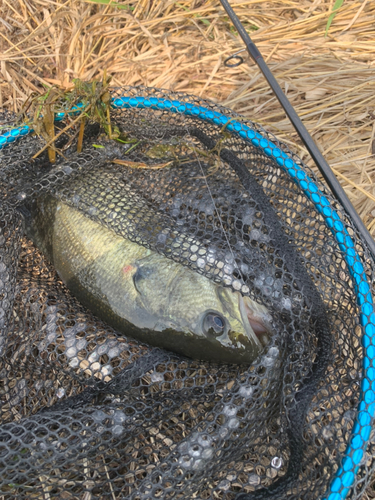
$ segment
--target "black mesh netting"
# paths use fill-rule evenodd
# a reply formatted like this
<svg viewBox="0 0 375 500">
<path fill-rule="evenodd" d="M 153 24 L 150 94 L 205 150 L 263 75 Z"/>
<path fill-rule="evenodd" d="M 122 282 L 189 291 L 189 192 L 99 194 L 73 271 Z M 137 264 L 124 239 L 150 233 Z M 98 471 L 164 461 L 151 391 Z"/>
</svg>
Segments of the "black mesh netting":
<svg viewBox="0 0 375 500">
<path fill-rule="evenodd" d="M 329 492 L 359 498 L 369 481 L 373 467 L 371 441 L 358 466 L 339 471 L 358 415 L 364 354 L 357 293 L 341 249 L 320 213 L 302 190 L 266 151 L 225 127 L 173 109 L 132 106 L 112 110 L 112 121 L 128 139 L 121 144 L 104 138 L 98 125 L 88 123 L 82 153 L 62 134 L 56 144 L 61 152 L 52 166 L 45 151 L 34 160 L 30 159 L 45 143 L 32 134 L 0 150 L 0 336 L 1 406 L 0 453 L 2 498 L 121 499 L 256 499 L 260 498 L 319 499 Z M 258 341 L 257 349 L 237 348 L 235 340 L 218 347 L 216 336 L 191 340 L 177 335 L 170 307 L 189 325 L 196 306 L 191 296 L 200 296 L 204 282 L 220 296 L 249 297 L 238 301 L 255 301 L 266 319 L 267 335 Z M 224 108 L 194 97 L 143 88 L 114 89 L 112 95 L 174 99 L 206 108 L 207 113 L 218 112 L 261 133 L 307 172 L 339 215 L 364 266 L 364 278 L 373 282 L 374 264 L 349 218 L 307 167 L 287 147 L 258 126 Z M 155 328 L 154 317 L 144 316 L 138 329 L 121 317 L 123 273 L 136 268 L 133 280 L 136 292 L 146 298 L 170 329 Z M 148 260 L 128 262 L 120 246 L 124 240 L 138 246 Z M 336 473 L 342 478 L 347 471 L 358 473 L 353 481 L 343 479 L 339 489 L 331 486 Z M 77 256 L 71 242 L 77 237 L 87 240 Z M 171 274 L 181 276 L 176 293 L 171 293 Z M 120 254 L 123 268 L 115 275 L 111 269 Z M 102 245 L 95 261 L 90 256 L 90 248 Z M 110 254 L 110 237 L 120 244 Z M 98 272 L 98 262 L 109 271 L 104 275 Z M 2 124 L 13 118 L 3 113 Z"/>
</svg>

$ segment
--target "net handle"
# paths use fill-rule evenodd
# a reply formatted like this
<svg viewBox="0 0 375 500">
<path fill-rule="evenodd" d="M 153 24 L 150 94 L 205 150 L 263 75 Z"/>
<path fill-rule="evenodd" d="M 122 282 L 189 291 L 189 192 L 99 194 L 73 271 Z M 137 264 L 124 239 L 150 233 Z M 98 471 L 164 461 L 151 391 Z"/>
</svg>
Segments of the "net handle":
<svg viewBox="0 0 375 500">
<path fill-rule="evenodd" d="M 357 409 L 357 418 L 352 430 L 348 445 L 345 451 L 341 464 L 322 500 L 344 500 L 348 494 L 352 486 L 368 445 L 372 428 L 371 424 L 375 413 L 375 370 L 372 366 L 375 359 L 375 315 L 371 289 L 360 257 L 357 252 L 353 241 L 340 217 L 327 198 L 312 179 L 307 174 L 291 157 L 257 131 L 242 123 L 221 113 L 183 101 L 141 96 L 136 97 L 124 96 L 112 99 L 112 108 L 117 109 L 152 109 L 177 113 L 200 119 L 215 125 L 223 127 L 259 149 L 266 155 L 274 160 L 279 167 L 283 169 L 300 188 L 322 216 L 327 226 L 335 238 L 347 264 L 354 286 L 360 311 L 360 321 L 363 333 L 362 344 L 364 351 L 360 400 Z M 8 132 L 0 137 L 0 148 L 32 132 L 31 127 L 23 126 Z M 66 115 L 61 112 L 57 118 L 61 120 Z"/>
<path fill-rule="evenodd" d="M 362 220 L 356 211 L 330 167 L 296 112 L 275 78 L 254 42 L 251 39 L 240 21 L 227 0 L 219 0 L 242 39 L 250 56 L 257 65 L 273 91 L 278 100 L 309 153 L 328 185 L 334 195 L 339 201 L 365 240 L 374 258 L 375 258 L 375 242 Z"/>
</svg>

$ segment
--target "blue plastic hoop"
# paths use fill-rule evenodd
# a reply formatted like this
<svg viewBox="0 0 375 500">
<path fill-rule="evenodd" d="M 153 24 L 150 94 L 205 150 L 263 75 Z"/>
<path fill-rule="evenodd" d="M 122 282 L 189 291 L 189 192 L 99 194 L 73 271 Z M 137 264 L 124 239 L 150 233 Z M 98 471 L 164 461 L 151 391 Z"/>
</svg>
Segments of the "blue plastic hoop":
<svg viewBox="0 0 375 500">
<path fill-rule="evenodd" d="M 344 500 L 353 484 L 357 473 L 365 454 L 372 428 L 371 424 L 375 411 L 375 369 L 372 365 L 375 358 L 375 317 L 374 306 L 369 285 L 362 262 L 356 251 L 354 243 L 339 216 L 323 193 L 316 184 L 297 163 L 273 143 L 243 123 L 229 118 L 223 114 L 206 108 L 182 101 L 141 96 L 135 97 L 125 96 L 112 99 L 112 108 L 131 108 L 164 110 L 198 118 L 219 126 L 226 126 L 227 130 L 232 132 L 261 150 L 268 156 L 274 159 L 279 166 L 283 169 L 302 190 L 323 217 L 328 227 L 337 241 L 346 261 L 357 295 L 357 303 L 360 309 L 360 320 L 363 332 L 362 343 L 364 350 L 361 390 L 357 419 L 353 427 L 350 439 L 341 464 L 322 500 Z M 26 125 L 0 135 L 0 149 L 20 138 L 29 134 L 33 130 Z M 64 118 L 65 113 L 59 113 L 55 118 L 60 121 Z"/>
</svg>

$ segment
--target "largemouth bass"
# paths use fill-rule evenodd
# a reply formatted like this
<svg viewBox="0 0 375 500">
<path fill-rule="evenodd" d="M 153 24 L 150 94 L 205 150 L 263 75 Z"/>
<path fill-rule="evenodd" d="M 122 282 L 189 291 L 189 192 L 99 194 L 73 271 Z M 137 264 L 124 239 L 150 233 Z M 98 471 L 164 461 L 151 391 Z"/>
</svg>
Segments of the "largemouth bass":
<svg viewBox="0 0 375 500">
<path fill-rule="evenodd" d="M 91 204 L 86 213 L 64 201 L 64 197 L 48 195 L 38 200 L 31 212 L 29 234 L 34 241 L 48 256 L 63 281 L 80 302 L 102 319 L 124 333 L 147 343 L 165 348 L 196 359 L 236 363 L 250 363 L 268 342 L 271 330 L 269 325 L 270 317 L 266 308 L 239 293 L 215 283 L 206 277 L 173 260 L 122 235 L 135 230 L 133 226 L 134 210 L 128 210 L 135 199 L 140 207 L 140 193 L 133 194 L 124 187 L 120 190 L 121 196 L 120 210 L 116 211 L 117 223 L 122 229 L 118 235 L 107 226 L 90 218 L 87 214 L 97 211 L 101 214 L 114 213 L 113 191 L 120 186 L 107 172 L 98 169 L 94 174 L 71 185 L 74 194 L 68 199 L 90 200 Z M 161 221 L 148 210 L 142 216 L 153 230 Z M 112 182 L 113 190 L 108 189 Z"/>
</svg>

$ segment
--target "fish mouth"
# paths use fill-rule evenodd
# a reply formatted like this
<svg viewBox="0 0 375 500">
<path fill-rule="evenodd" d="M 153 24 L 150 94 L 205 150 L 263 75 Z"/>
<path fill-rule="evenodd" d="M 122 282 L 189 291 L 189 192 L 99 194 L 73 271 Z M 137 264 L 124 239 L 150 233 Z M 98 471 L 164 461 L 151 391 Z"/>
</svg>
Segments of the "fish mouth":
<svg viewBox="0 0 375 500">
<path fill-rule="evenodd" d="M 240 313 L 245 330 L 249 338 L 260 348 L 261 348 L 268 344 L 271 331 L 270 330 L 270 326 L 264 315 L 257 313 L 253 310 L 251 301 L 248 297 L 244 297 L 240 294 L 238 294 L 238 300 Z"/>
</svg>

